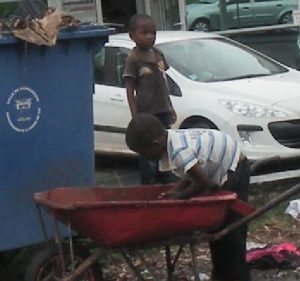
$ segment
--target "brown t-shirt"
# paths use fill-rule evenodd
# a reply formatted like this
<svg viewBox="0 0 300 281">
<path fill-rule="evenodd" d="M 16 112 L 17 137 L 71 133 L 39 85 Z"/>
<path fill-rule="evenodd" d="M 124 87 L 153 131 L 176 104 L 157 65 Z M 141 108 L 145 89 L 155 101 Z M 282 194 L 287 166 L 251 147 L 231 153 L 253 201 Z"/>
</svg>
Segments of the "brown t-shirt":
<svg viewBox="0 0 300 281">
<path fill-rule="evenodd" d="M 126 60 L 125 68 L 123 76 L 125 79 L 129 77 L 135 80 L 137 112 L 156 114 L 167 112 L 171 112 L 172 108 L 166 79 L 165 70 L 169 68 L 164 56 L 159 50 L 154 47 L 146 51 L 142 51 L 135 47 L 129 54 Z"/>
</svg>

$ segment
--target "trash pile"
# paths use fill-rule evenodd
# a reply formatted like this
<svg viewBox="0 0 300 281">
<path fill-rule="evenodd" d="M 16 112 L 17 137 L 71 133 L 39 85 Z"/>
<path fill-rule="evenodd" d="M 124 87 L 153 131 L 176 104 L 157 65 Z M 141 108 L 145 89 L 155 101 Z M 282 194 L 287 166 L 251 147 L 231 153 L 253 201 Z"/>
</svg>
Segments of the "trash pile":
<svg viewBox="0 0 300 281">
<path fill-rule="evenodd" d="M 300 221 L 300 199 L 295 199 L 297 200 L 293 200 L 289 202 L 289 205 L 285 211 L 285 213 L 291 215 L 295 220 Z"/>
<path fill-rule="evenodd" d="M 265 269 L 275 268 L 284 269 L 295 269 L 300 267 L 300 253 L 298 247 L 294 244 L 289 242 L 285 242 L 287 243 L 270 244 L 260 248 L 256 248 L 248 250 L 246 256 L 247 262 L 252 268 Z"/>
<path fill-rule="evenodd" d="M 70 15 L 45 6 L 41 0 L 23 0 L 20 5 L 14 17 L 4 20 L 0 20 L 0 35 L 9 32 L 16 37 L 25 41 L 38 45 L 54 46 L 56 44 L 57 34 L 61 28 L 77 28 L 80 24 L 79 20 Z"/>
</svg>

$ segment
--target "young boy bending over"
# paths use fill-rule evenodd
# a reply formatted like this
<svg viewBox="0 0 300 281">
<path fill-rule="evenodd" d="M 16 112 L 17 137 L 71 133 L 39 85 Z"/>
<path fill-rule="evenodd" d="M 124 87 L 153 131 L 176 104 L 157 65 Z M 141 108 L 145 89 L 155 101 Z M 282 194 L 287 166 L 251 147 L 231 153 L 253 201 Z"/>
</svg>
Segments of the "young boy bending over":
<svg viewBox="0 0 300 281">
<path fill-rule="evenodd" d="M 138 153 L 143 157 L 150 160 L 159 160 L 159 169 L 162 171 L 172 171 L 181 178 L 175 188 L 168 192 L 161 195 L 161 198 L 185 199 L 200 194 L 209 194 L 220 188 L 236 192 L 238 197 L 243 201 L 247 201 L 249 180 L 249 165 L 247 159 L 241 152 L 240 144 L 229 136 L 217 130 L 203 129 L 166 130 L 158 119 L 154 116 L 147 114 L 137 114 L 128 125 L 126 136 L 126 141 L 129 148 Z M 212 280 L 217 281 L 250 281 L 250 275 L 249 270 L 246 264 L 246 246 L 247 226 L 243 226 L 221 239 L 210 243 L 210 247 L 213 265 Z M 225 223 L 228 224 L 240 219 L 239 215 L 233 212 L 230 212 Z"/>
</svg>

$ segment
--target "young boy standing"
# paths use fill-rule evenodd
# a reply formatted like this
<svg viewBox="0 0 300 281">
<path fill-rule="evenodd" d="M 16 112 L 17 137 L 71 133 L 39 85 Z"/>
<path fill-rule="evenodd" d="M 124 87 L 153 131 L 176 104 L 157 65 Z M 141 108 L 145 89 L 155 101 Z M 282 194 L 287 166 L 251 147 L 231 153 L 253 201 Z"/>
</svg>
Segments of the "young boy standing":
<svg viewBox="0 0 300 281">
<path fill-rule="evenodd" d="M 161 171 L 174 171 L 181 179 L 175 188 L 167 193 L 161 195 L 161 198 L 169 198 L 184 199 L 189 198 L 198 194 L 209 194 L 220 188 L 236 192 L 238 197 L 243 201 L 247 201 L 249 179 L 250 175 L 249 170 L 249 164 L 246 157 L 241 152 L 240 144 L 229 136 L 217 130 L 203 129 L 166 130 L 157 118 L 148 114 L 138 114 L 130 123 L 127 129 L 126 140 L 128 147 L 134 151 L 140 154 L 147 159 L 154 160 L 159 160 L 159 166 Z M 247 226 L 242 226 L 221 239 L 210 243 L 210 247 L 213 267 L 212 274 L 212 280 L 217 281 L 250 281 L 250 274 L 246 262 L 246 248 Z M 228 214 L 225 224 L 229 224 L 240 219 L 239 215 L 233 212 Z"/>
<path fill-rule="evenodd" d="M 132 117 L 134 117 L 139 113 L 148 113 L 157 117 L 161 122 L 165 128 L 170 128 L 171 124 L 176 121 L 176 115 L 170 100 L 165 71 L 169 67 L 162 52 L 153 46 L 156 39 L 156 27 L 154 21 L 150 16 L 137 14 L 130 19 L 129 26 L 129 35 L 136 45 L 128 55 L 125 66 L 124 75 L 128 101 Z M 143 184 L 148 184 L 155 183 L 154 177 L 156 172 L 155 167 L 151 169 L 147 161 L 141 161 L 141 180 Z M 156 166 L 153 162 L 151 166 Z"/>
</svg>

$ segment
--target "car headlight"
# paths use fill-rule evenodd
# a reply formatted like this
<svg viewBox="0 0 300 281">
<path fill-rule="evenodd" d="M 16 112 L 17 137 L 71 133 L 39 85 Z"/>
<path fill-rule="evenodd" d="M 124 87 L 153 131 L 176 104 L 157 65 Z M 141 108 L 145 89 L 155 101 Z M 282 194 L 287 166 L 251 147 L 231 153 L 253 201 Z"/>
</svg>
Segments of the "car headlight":
<svg viewBox="0 0 300 281">
<path fill-rule="evenodd" d="M 218 101 L 226 108 L 236 114 L 242 116 L 247 117 L 268 118 L 282 118 L 287 116 L 285 113 L 277 110 L 254 104 L 243 102 L 231 100 L 224 100 L 222 99 Z"/>
</svg>

